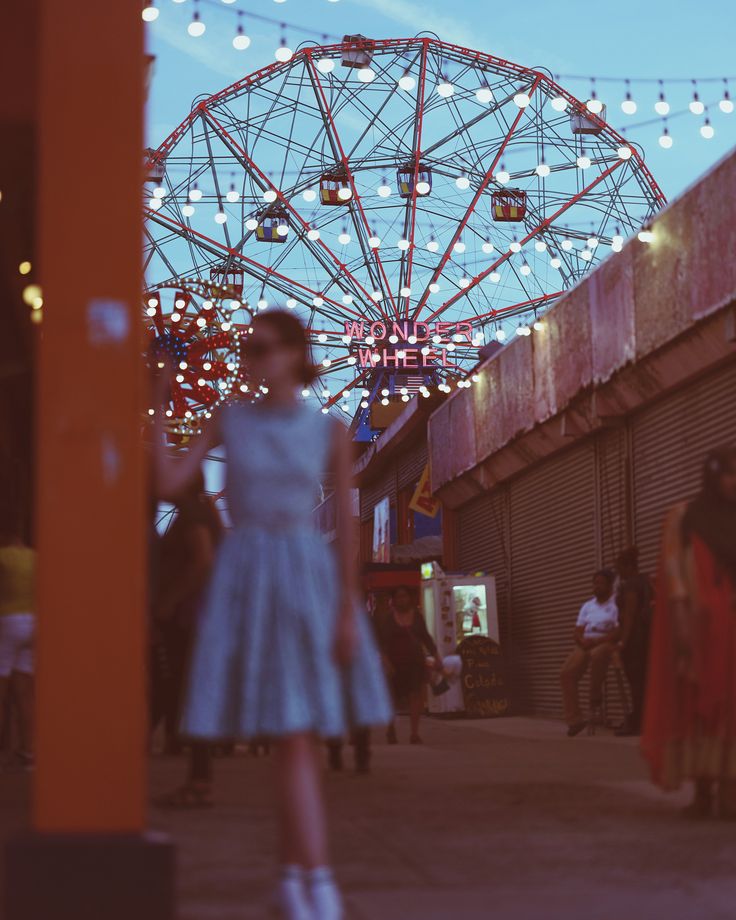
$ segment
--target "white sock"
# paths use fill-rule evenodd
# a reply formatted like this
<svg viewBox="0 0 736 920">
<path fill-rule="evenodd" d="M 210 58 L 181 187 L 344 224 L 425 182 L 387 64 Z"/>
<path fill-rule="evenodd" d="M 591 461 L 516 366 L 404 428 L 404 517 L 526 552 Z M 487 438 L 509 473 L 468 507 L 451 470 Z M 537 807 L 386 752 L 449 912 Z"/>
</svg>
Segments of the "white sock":
<svg viewBox="0 0 736 920">
<path fill-rule="evenodd" d="M 283 917 L 287 920 L 314 920 L 314 916 L 308 900 L 303 870 L 301 866 L 295 865 L 284 865 L 281 869 L 276 891 L 276 897 L 277 905 Z"/>
<path fill-rule="evenodd" d="M 306 872 L 307 884 L 312 904 L 314 920 L 342 920 L 343 914 L 342 901 L 339 890 L 335 882 L 331 869 L 326 866 L 322 866 Z"/>
</svg>

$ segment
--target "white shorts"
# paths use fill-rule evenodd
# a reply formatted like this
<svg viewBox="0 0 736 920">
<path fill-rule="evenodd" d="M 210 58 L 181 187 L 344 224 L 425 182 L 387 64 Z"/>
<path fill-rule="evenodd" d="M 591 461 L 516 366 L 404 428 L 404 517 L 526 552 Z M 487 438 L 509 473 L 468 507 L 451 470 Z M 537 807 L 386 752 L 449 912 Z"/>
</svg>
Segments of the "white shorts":
<svg viewBox="0 0 736 920">
<path fill-rule="evenodd" d="M 26 674 L 34 674 L 34 616 L 30 613 L 14 613 L 0 616 L 0 678 L 8 678 L 14 670 Z"/>
</svg>

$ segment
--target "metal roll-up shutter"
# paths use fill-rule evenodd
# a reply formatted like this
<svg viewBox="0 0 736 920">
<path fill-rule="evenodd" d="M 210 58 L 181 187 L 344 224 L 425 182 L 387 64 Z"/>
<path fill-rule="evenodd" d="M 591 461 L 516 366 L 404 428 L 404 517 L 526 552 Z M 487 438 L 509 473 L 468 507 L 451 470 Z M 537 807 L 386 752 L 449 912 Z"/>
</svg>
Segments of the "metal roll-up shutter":
<svg viewBox="0 0 736 920">
<path fill-rule="evenodd" d="M 395 503 L 397 490 L 396 483 L 396 469 L 392 465 L 380 478 L 360 488 L 360 512 L 361 520 L 372 519 L 374 508 L 383 497 L 388 496 L 391 503 Z"/>
<path fill-rule="evenodd" d="M 562 709 L 559 675 L 562 664 L 572 647 L 572 634 L 580 606 L 591 594 L 591 577 L 597 564 L 595 442 L 591 440 L 544 462 L 511 482 L 509 500 L 511 541 L 511 576 L 510 583 L 512 638 L 514 653 L 515 684 L 519 711 L 559 717 Z"/>
<path fill-rule="evenodd" d="M 635 541 L 640 550 L 640 568 L 651 575 L 656 573 L 663 519 L 668 509 L 680 501 L 691 499 L 698 491 L 704 457 L 709 450 L 721 444 L 736 443 L 736 361 L 665 398 L 634 416 L 632 424 Z"/>
<path fill-rule="evenodd" d="M 597 470 L 598 482 L 598 514 L 599 562 L 606 567 L 612 567 L 618 555 L 630 542 L 628 522 L 629 513 L 628 508 L 629 497 L 628 482 L 628 438 L 626 428 L 622 426 L 616 429 L 602 432 L 596 439 Z"/>
<path fill-rule="evenodd" d="M 402 489 L 407 486 L 414 485 L 419 480 L 428 460 L 428 454 L 426 442 L 422 442 L 414 446 L 408 451 L 400 456 L 397 466 L 397 485 L 398 489 Z"/>
<path fill-rule="evenodd" d="M 457 520 L 458 548 L 458 566 L 465 573 L 483 571 L 495 577 L 500 639 L 503 650 L 509 662 L 513 662 L 513 653 L 511 627 L 509 619 L 508 577 L 509 559 L 508 530 L 508 497 L 505 489 L 497 489 L 473 500 L 459 509 Z"/>
</svg>

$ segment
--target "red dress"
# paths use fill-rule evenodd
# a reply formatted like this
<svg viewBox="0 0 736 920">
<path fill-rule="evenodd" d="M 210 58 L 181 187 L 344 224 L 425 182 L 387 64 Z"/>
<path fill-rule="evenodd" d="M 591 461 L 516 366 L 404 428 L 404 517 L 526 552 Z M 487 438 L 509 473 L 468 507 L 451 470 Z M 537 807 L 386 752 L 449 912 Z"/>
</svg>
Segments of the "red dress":
<svg viewBox="0 0 736 920">
<path fill-rule="evenodd" d="M 682 532 L 684 506 L 671 511 L 666 522 L 651 640 L 648 682 L 641 750 L 650 765 L 652 780 L 663 789 L 677 789 L 684 779 L 736 779 L 736 584 L 732 576 L 720 566 L 705 542 L 695 533 L 685 542 Z M 692 639 L 692 654 L 687 668 L 678 667 L 672 611 L 672 601 L 689 601 L 689 632 Z"/>
</svg>

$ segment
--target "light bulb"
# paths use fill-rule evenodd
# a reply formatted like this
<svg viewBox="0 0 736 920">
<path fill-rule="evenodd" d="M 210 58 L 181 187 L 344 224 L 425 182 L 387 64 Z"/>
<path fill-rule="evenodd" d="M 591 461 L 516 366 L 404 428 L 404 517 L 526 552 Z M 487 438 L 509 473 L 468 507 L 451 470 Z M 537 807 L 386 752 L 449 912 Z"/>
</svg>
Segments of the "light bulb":
<svg viewBox="0 0 736 920">
<path fill-rule="evenodd" d="M 494 245 L 489 241 L 485 241 L 481 247 L 483 252 L 487 254 L 494 252 Z"/>
<path fill-rule="evenodd" d="M 446 98 L 451 97 L 454 93 L 454 87 L 450 82 L 444 81 L 437 85 L 437 92 L 441 97 Z"/>
<path fill-rule="evenodd" d="M 266 309 L 268 305 L 268 301 L 264 298 L 262 298 L 258 300 L 257 305 L 259 309 Z"/>
<path fill-rule="evenodd" d="M 689 109 L 692 114 L 699 115 L 703 114 L 705 107 L 703 103 L 699 99 L 695 98 L 689 103 Z"/>
<path fill-rule="evenodd" d="M 237 50 L 245 50 L 251 45 L 251 38 L 241 31 L 233 38 L 232 43 L 233 47 Z"/>
<path fill-rule="evenodd" d="M 297 305 L 297 301 L 293 298 L 288 298 L 286 301 L 286 306 L 290 309 L 294 309 Z"/>
<path fill-rule="evenodd" d="M 590 261 L 593 257 L 593 253 L 590 249 L 586 248 L 581 251 L 581 258 L 586 261 Z"/>
<path fill-rule="evenodd" d="M 195 37 L 200 37 L 205 33 L 206 29 L 205 23 L 201 22 L 198 18 L 198 14 L 194 13 L 195 17 L 188 25 L 187 30 L 190 36 Z"/>
<path fill-rule="evenodd" d="M 283 45 L 276 49 L 274 56 L 276 60 L 283 63 L 288 61 L 292 58 L 293 54 L 292 50 L 286 46 Z"/>
<path fill-rule="evenodd" d="M 156 315 L 157 311 L 156 307 L 152 306 L 147 308 L 146 312 L 149 317 L 152 317 Z"/>
<path fill-rule="evenodd" d="M 430 184 L 424 180 L 420 180 L 416 186 L 416 190 L 418 195 L 426 195 L 430 192 L 431 188 Z"/>
<path fill-rule="evenodd" d="M 502 185 L 507 184 L 510 180 L 510 175 L 507 171 L 502 169 L 497 173 L 495 174 L 495 178 L 498 183 Z"/>
<path fill-rule="evenodd" d="M 373 249 L 377 249 L 380 245 L 381 241 L 379 237 L 375 236 L 371 236 L 368 240 L 369 247 Z"/>
<path fill-rule="evenodd" d="M 592 113 L 598 115 L 602 112 L 603 106 L 602 102 L 597 99 L 591 99 L 586 102 L 586 108 Z"/>
<path fill-rule="evenodd" d="M 439 292 L 440 288 L 439 283 L 438 285 L 435 281 L 429 285 L 429 291 L 434 294 Z"/>
<path fill-rule="evenodd" d="M 492 90 L 488 86 L 483 86 L 476 90 L 475 96 L 478 101 L 485 104 L 493 101 L 494 97 Z"/>
<path fill-rule="evenodd" d="M 639 240 L 644 243 L 649 243 L 653 242 L 654 238 L 654 233 L 649 230 L 641 230 L 637 235 Z"/>
<path fill-rule="evenodd" d="M 159 210 L 163 203 L 161 199 L 155 197 L 150 199 L 149 200 L 149 207 L 153 210 Z"/>
<path fill-rule="evenodd" d="M 182 214 L 186 217 L 191 217 L 195 212 L 195 208 L 191 204 L 187 204 L 182 207 Z"/>
<path fill-rule="evenodd" d="M 403 251 L 407 251 L 410 247 L 410 241 L 406 239 L 402 238 L 397 242 L 397 246 L 399 250 Z"/>
<path fill-rule="evenodd" d="M 594 237 L 589 237 L 586 243 L 587 247 L 592 250 L 596 248 L 599 244 L 598 238 Z"/>
<path fill-rule="evenodd" d="M 464 190 L 470 187 L 470 180 L 465 176 L 462 175 L 456 178 L 455 183 L 458 189 Z"/>
<path fill-rule="evenodd" d="M 321 58 L 317 63 L 317 68 L 321 73 L 326 74 L 330 73 L 334 70 L 335 64 L 334 60 L 330 58 Z"/>
<path fill-rule="evenodd" d="M 624 113 L 628 115 L 632 115 L 636 113 L 638 108 L 637 104 L 634 100 L 628 97 L 621 103 L 621 108 Z"/>
<path fill-rule="evenodd" d="M 348 294 L 343 295 L 342 300 L 344 304 L 348 305 L 352 303 L 354 299 L 352 295 L 348 293 Z"/>
<path fill-rule="evenodd" d="M 154 188 L 152 193 L 154 198 L 162 199 L 165 195 L 166 191 L 162 186 Z"/>
<path fill-rule="evenodd" d="M 406 286 L 405 286 L 400 289 L 400 295 L 404 297 L 409 297 L 411 294 L 411 288 Z"/>
<path fill-rule="evenodd" d="M 466 250 L 466 244 L 461 241 L 457 241 L 453 246 L 453 250 L 458 253 L 464 253 Z"/>
<path fill-rule="evenodd" d="M 612 238 L 611 243 L 611 247 L 612 251 L 616 252 L 620 252 L 623 247 L 624 242 L 624 238 L 619 234 L 615 234 Z"/>
<path fill-rule="evenodd" d="M 507 337 L 506 332 L 502 329 L 498 329 L 495 334 L 496 338 L 499 342 L 505 341 Z"/>
<path fill-rule="evenodd" d="M 234 189 L 230 189 L 226 195 L 226 200 L 231 203 L 236 203 L 239 199 L 239 193 Z"/>
<path fill-rule="evenodd" d="M 554 269 L 560 269 L 562 264 L 560 259 L 559 258 L 555 256 L 550 261 L 550 266 Z"/>
<path fill-rule="evenodd" d="M 353 194 L 351 188 L 343 187 L 339 189 L 337 194 L 339 199 L 342 201 L 347 201 L 351 199 Z"/>
<path fill-rule="evenodd" d="M 439 247 L 439 243 L 435 240 L 430 240 L 426 245 L 427 250 L 434 253 L 438 251 Z"/>
<path fill-rule="evenodd" d="M 272 189 L 267 189 L 263 194 L 263 198 L 266 202 L 271 203 L 277 200 L 278 195 L 276 191 Z"/>
<path fill-rule="evenodd" d="M 591 165 L 591 159 L 585 155 L 581 155 L 576 159 L 577 166 L 581 169 L 588 169 Z"/>
<path fill-rule="evenodd" d="M 633 152 L 630 146 L 623 145 L 619 147 L 617 152 L 620 159 L 624 160 L 628 160 L 632 155 Z"/>
<path fill-rule="evenodd" d="M 524 92 L 519 92 L 514 95 L 513 100 L 517 107 L 521 108 L 525 108 L 529 106 L 531 100 L 529 95 Z"/>
<path fill-rule="evenodd" d="M 380 302 L 383 298 L 383 292 L 377 290 L 371 293 L 371 299 L 375 302 Z"/>
<path fill-rule="evenodd" d="M 346 232 L 343 232 L 338 236 L 338 240 L 341 245 L 346 245 L 350 243 L 351 239 L 350 235 Z"/>
<path fill-rule="evenodd" d="M 466 277 L 462 277 L 457 283 L 460 288 L 463 289 L 467 288 L 470 284 L 470 280 Z"/>
<path fill-rule="evenodd" d="M 288 234 L 288 226 L 281 224 L 279 224 L 276 229 L 276 231 L 279 236 L 286 237 Z"/>
<path fill-rule="evenodd" d="M 258 220 L 254 218 L 250 218 L 245 221 L 245 228 L 252 231 L 258 228 Z"/>
<path fill-rule="evenodd" d="M 534 246 L 535 250 L 538 252 L 544 252 L 547 248 L 547 243 L 543 240 L 536 240 Z"/>
<path fill-rule="evenodd" d="M 538 164 L 535 171 L 540 177 L 544 178 L 550 175 L 551 171 L 550 167 L 546 163 L 542 162 L 543 163 Z"/>
<path fill-rule="evenodd" d="M 378 187 L 377 192 L 379 196 L 384 198 L 391 196 L 391 188 L 385 183 Z"/>
<path fill-rule="evenodd" d="M 499 283 L 501 279 L 501 274 L 496 271 L 494 271 L 490 273 L 489 277 L 492 283 Z"/>
<path fill-rule="evenodd" d="M 225 224 L 227 220 L 227 216 L 224 212 L 220 211 L 215 214 L 214 219 L 216 223 L 221 224 Z"/>
<path fill-rule="evenodd" d="M 159 10 L 152 5 L 150 5 L 145 7 L 142 11 L 141 15 L 143 20 L 147 22 L 153 22 L 158 18 L 159 14 Z"/>
<path fill-rule="evenodd" d="M 563 250 L 568 251 L 573 249 L 573 244 L 572 240 L 566 238 L 562 241 L 561 245 Z"/>
<path fill-rule="evenodd" d="M 510 243 L 509 248 L 510 251 L 516 253 L 520 252 L 522 247 L 518 241 L 515 240 Z"/>
<path fill-rule="evenodd" d="M 416 85 L 415 79 L 409 75 L 405 74 L 398 81 L 398 86 L 402 89 L 406 91 L 410 91 L 414 89 Z"/>
<path fill-rule="evenodd" d="M 327 335 L 323 333 L 318 335 L 318 341 L 321 343 L 325 343 L 327 340 Z M 319 306 L 323 302 L 321 298 L 317 297 L 318 298 L 314 298 L 313 302 L 315 306 Z M 316 303 L 319 299 L 320 303 Z"/>
<path fill-rule="evenodd" d="M 203 194 L 201 190 L 195 186 L 189 192 L 189 199 L 192 201 L 199 201 L 203 198 Z"/>
<path fill-rule="evenodd" d="M 311 241 L 316 241 L 320 239 L 320 234 L 319 230 L 313 228 L 307 231 L 307 238 Z"/>
<path fill-rule="evenodd" d="M 531 267 L 526 263 L 525 263 L 521 266 L 520 270 L 521 274 L 527 276 L 531 273 Z"/>
<path fill-rule="evenodd" d="M 711 139 L 715 133 L 714 129 L 707 119 L 706 122 L 701 126 L 700 131 L 701 136 L 706 139 Z"/>
<path fill-rule="evenodd" d="M 567 100 L 563 97 L 559 96 L 552 99 L 551 104 L 552 108 L 556 111 L 560 112 L 564 112 L 567 107 Z"/>
<path fill-rule="evenodd" d="M 724 98 L 719 101 L 719 109 L 725 114 L 729 114 L 733 113 L 734 109 L 734 104 L 732 100 L 725 94 Z"/>
<path fill-rule="evenodd" d="M 654 107 L 657 114 L 664 116 L 668 115 L 670 111 L 670 106 L 663 96 L 655 103 Z"/>
<path fill-rule="evenodd" d="M 368 83 L 374 80 L 376 75 L 374 71 L 369 67 L 363 67 L 358 72 L 358 78 L 360 82 L 364 83 Z"/>
</svg>

